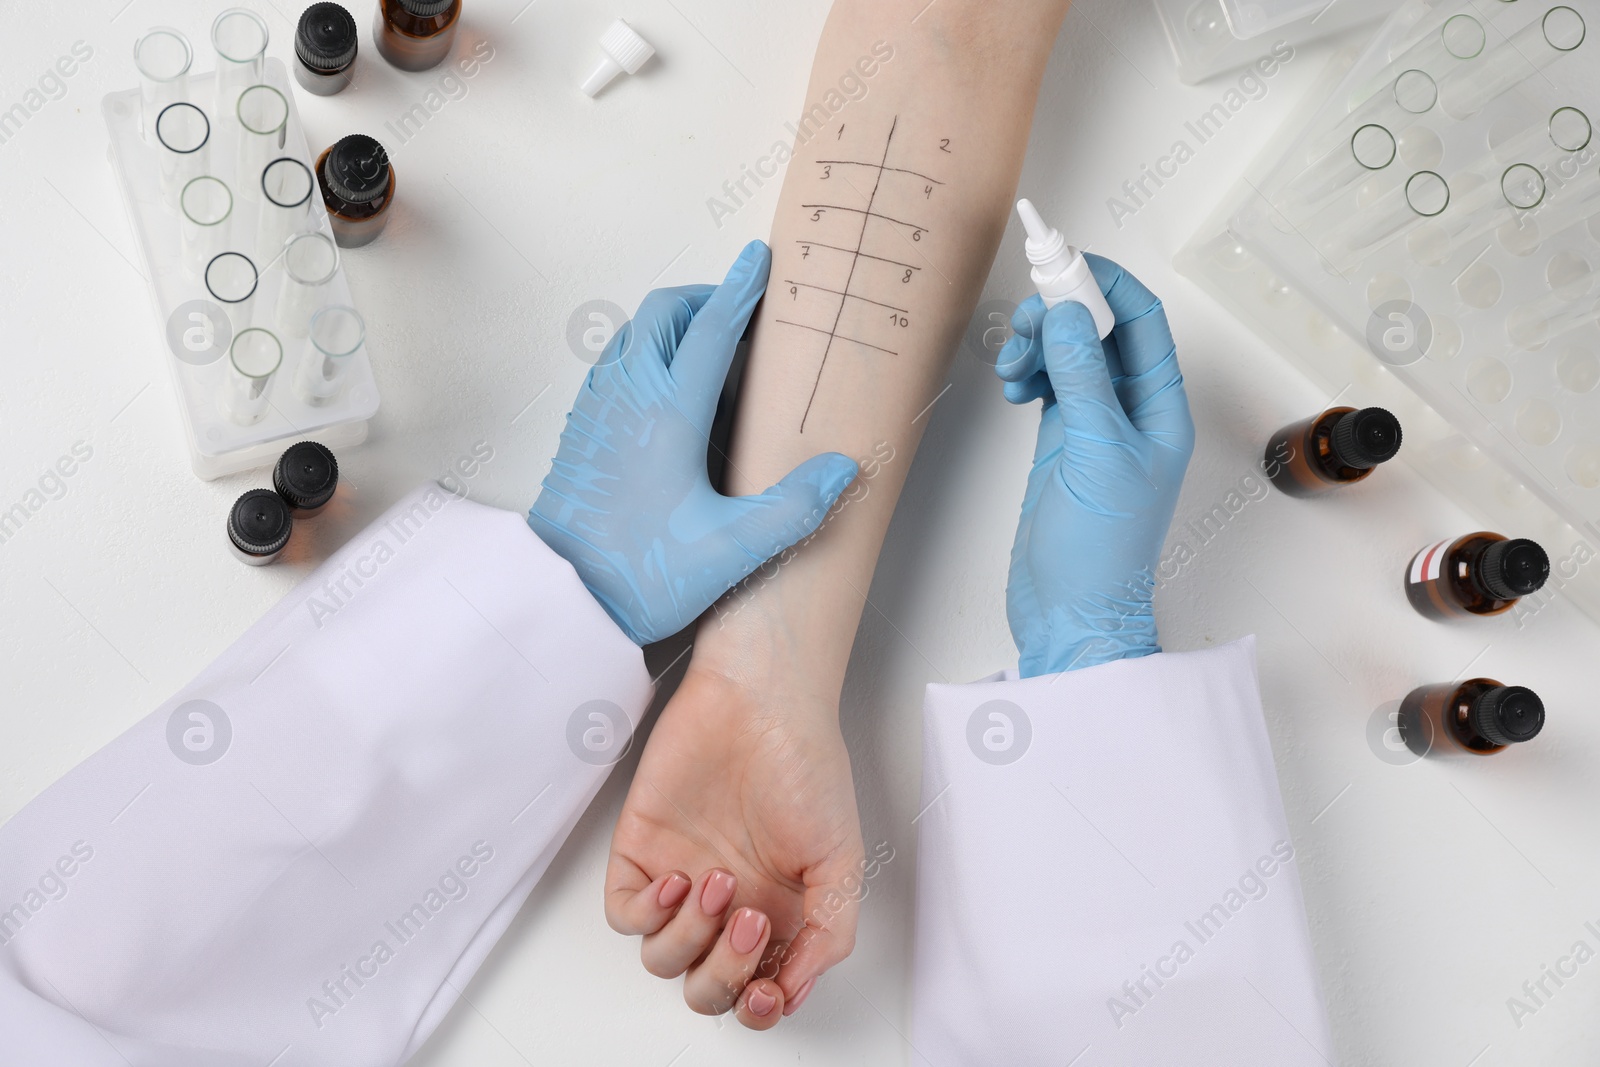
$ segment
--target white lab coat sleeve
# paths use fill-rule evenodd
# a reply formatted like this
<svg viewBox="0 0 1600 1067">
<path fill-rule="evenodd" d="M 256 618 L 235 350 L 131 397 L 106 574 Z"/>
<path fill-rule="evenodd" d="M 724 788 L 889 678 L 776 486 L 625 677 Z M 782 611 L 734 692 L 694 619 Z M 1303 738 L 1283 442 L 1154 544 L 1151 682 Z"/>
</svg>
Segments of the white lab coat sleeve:
<svg viewBox="0 0 1600 1067">
<path fill-rule="evenodd" d="M 972 685 L 930 685 L 926 696 L 924 781 L 919 833 L 912 1043 L 917 1064 L 1105 1067 L 1165 1064 L 1282 1067 L 1328 1067 L 1335 1062 L 1306 922 L 1299 878 L 1259 699 L 1252 637 L 1221 648 L 1116 662 L 1056 676 L 1017 680 L 1014 673 Z"/>
<path fill-rule="evenodd" d="M 402 501 L 327 561 L 179 693 L 45 791 L 0 828 L 0 1064 L 129 1067 L 350 1067 L 397 1064 L 415 1052 L 442 1019 L 539 879 L 622 751 L 651 694 L 642 655 L 521 517 L 425 486 Z"/>
</svg>

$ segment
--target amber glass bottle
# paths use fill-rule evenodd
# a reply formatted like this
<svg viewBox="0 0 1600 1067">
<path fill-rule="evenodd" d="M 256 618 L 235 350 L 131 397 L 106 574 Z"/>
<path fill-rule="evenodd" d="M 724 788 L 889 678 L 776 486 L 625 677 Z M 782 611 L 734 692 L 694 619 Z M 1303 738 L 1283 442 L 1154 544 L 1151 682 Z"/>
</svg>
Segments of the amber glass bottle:
<svg viewBox="0 0 1600 1067">
<path fill-rule="evenodd" d="M 1418 552 L 1406 569 L 1405 586 L 1409 602 L 1422 616 L 1441 621 L 1478 616 L 1494 616 L 1508 611 L 1520 598 L 1540 590 L 1550 574 L 1550 560 L 1539 544 L 1527 539 L 1511 540 L 1497 533 L 1479 532 L 1433 544 Z"/>
<path fill-rule="evenodd" d="M 1529 741 L 1541 731 L 1545 718 L 1544 704 L 1534 692 L 1521 686 L 1505 686 L 1493 679 L 1479 678 L 1463 682 L 1418 687 L 1403 700 L 1395 723 L 1408 748 L 1419 755 L 1496 754 L 1511 745 Z"/>
<path fill-rule="evenodd" d="M 393 66 L 406 71 L 420 71 L 436 66 L 451 54 L 461 12 L 461 0 L 379 0 L 373 38 L 378 51 Z"/>
<path fill-rule="evenodd" d="M 341 247 L 359 247 L 375 239 L 386 225 L 395 190 L 394 171 L 386 152 L 379 142 L 367 135 L 353 134 L 342 138 L 318 157 L 315 171 L 336 241 Z"/>
<path fill-rule="evenodd" d="M 1278 488 L 1290 496 L 1309 497 L 1364 480 L 1380 465 L 1392 459 L 1400 450 L 1403 430 L 1394 415 L 1382 408 L 1355 409 L 1350 407 L 1336 407 L 1279 430 L 1268 443 L 1263 469 Z"/>
</svg>

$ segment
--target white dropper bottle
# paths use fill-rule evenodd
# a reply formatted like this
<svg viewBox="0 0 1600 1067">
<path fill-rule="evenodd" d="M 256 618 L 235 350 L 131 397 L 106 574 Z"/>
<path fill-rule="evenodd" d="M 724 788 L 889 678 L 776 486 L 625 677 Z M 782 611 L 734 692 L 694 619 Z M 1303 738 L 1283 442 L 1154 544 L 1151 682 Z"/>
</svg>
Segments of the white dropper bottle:
<svg viewBox="0 0 1600 1067">
<path fill-rule="evenodd" d="M 1059 231 L 1046 224 L 1030 200 L 1023 199 L 1018 202 L 1017 209 L 1027 233 L 1026 254 L 1033 267 L 1031 276 L 1047 308 L 1073 299 L 1086 306 L 1092 315 L 1101 340 L 1110 335 L 1115 324 L 1115 318 L 1085 258 L 1078 249 L 1067 244 Z"/>
</svg>

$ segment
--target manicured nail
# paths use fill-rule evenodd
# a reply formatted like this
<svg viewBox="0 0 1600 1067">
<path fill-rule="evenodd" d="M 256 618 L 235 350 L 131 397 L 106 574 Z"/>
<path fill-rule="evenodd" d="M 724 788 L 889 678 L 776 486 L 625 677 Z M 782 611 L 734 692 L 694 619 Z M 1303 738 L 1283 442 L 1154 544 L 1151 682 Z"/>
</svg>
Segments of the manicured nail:
<svg viewBox="0 0 1600 1067">
<path fill-rule="evenodd" d="M 814 977 L 801 986 L 794 998 L 787 1003 L 783 1013 L 786 1017 L 791 1015 L 799 1009 L 805 1001 L 816 983 L 816 978 Z"/>
<path fill-rule="evenodd" d="M 675 908 L 686 898 L 691 887 L 691 880 L 680 874 L 674 873 L 665 880 L 658 891 L 658 901 L 660 906 L 666 908 Z"/>
<path fill-rule="evenodd" d="M 760 990 L 752 990 L 746 999 L 746 1004 L 751 1013 L 758 1017 L 765 1017 L 771 1012 L 776 1004 L 776 998 L 770 994 Z"/>
<path fill-rule="evenodd" d="M 735 952 L 741 955 L 749 954 L 756 949 L 766 928 L 766 917 L 762 914 L 746 907 L 738 912 L 731 927 L 730 934 L 731 945 Z"/>
<path fill-rule="evenodd" d="M 736 888 L 736 879 L 732 874 L 720 870 L 712 873 L 703 886 L 700 901 L 703 912 L 708 915 L 718 915 L 725 911 L 732 899 Z"/>
</svg>

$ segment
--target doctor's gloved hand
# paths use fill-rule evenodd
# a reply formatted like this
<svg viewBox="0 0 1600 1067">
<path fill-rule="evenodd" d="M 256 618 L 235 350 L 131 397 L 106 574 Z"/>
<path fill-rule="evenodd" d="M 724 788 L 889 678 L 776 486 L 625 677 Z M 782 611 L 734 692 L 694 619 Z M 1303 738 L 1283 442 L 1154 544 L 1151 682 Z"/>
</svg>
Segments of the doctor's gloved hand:
<svg viewBox="0 0 1600 1067">
<path fill-rule="evenodd" d="M 767 284 L 771 253 L 760 241 L 747 245 L 721 285 L 654 290 L 645 297 L 635 318 L 617 333 L 579 391 L 541 493 L 527 518 L 536 535 L 574 567 L 584 584 L 631 639 L 643 646 L 679 632 L 763 562 L 813 533 L 858 472 L 856 462 L 836 452 L 814 456 L 761 495 L 727 498 L 712 487 L 707 470 L 709 437 L 720 394 L 737 347 Z"/>
<path fill-rule="evenodd" d="M 1115 263 L 1090 254 L 1087 259 L 1117 321 L 1112 335 L 1101 342 L 1089 311 L 1077 302 L 1064 302 L 1046 312 L 1039 296 L 1024 303 L 1013 319 L 1015 335 L 1000 353 L 996 369 L 1013 404 L 1044 399 L 1042 420 L 1011 563 L 1007 594 L 1008 619 L 1020 653 L 1019 672 L 1024 678 L 1056 673 L 1160 652 L 1153 610 L 1154 575 L 1193 448 L 1195 433 L 1170 328 L 1162 304 L 1145 286 Z"/>
</svg>

